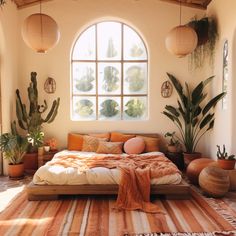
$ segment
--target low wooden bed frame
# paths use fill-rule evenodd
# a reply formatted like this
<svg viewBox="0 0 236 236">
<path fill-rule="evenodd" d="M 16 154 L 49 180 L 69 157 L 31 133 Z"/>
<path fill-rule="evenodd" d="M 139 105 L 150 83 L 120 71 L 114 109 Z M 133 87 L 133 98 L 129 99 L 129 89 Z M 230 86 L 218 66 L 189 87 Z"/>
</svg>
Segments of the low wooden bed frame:
<svg viewBox="0 0 236 236">
<path fill-rule="evenodd" d="M 32 201 L 41 200 L 54 200 L 58 199 L 62 195 L 116 195 L 118 192 L 118 185 L 104 185 L 100 184 L 94 185 L 87 185 L 89 184 L 83 185 L 36 185 L 31 182 L 27 187 L 28 199 Z M 175 184 L 169 185 L 151 185 L 151 195 L 164 195 L 166 199 L 189 199 L 190 195 L 190 186 L 186 182 L 182 181 L 180 184 L 174 185 Z"/>
<path fill-rule="evenodd" d="M 54 200 L 58 199 L 62 195 L 117 195 L 119 186 L 117 185 L 106 185 L 100 184 L 92 185 L 88 184 L 84 185 L 36 185 L 32 182 L 27 186 L 26 190 L 28 194 L 28 199 L 32 201 L 41 200 Z M 166 199 L 189 199 L 190 195 L 190 187 L 184 180 L 180 184 L 154 185 L 151 186 L 151 195 L 164 195 Z M 157 137 L 162 138 L 157 134 L 145 134 L 135 134 L 140 135 L 151 137 Z M 161 147 L 163 147 L 163 143 L 161 140 Z"/>
</svg>

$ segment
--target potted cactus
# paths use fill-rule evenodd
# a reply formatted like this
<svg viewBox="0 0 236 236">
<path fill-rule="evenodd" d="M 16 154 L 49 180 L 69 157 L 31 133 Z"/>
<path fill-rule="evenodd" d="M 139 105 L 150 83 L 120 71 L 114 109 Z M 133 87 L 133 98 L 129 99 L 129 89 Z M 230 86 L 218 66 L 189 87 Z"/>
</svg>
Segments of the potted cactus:
<svg viewBox="0 0 236 236">
<path fill-rule="evenodd" d="M 31 80 L 28 89 L 29 108 L 27 112 L 26 106 L 22 101 L 19 89 L 16 90 L 16 113 L 19 125 L 22 129 L 26 131 L 28 139 L 29 145 L 28 152 L 24 157 L 24 161 L 25 169 L 29 172 L 36 170 L 38 165 L 37 154 L 38 147 L 40 147 L 43 143 L 44 135 L 42 131 L 42 127 L 43 123 L 49 123 L 53 122 L 57 114 L 60 102 L 60 98 L 55 99 L 47 115 L 43 119 L 43 114 L 47 111 L 48 107 L 46 100 L 44 100 L 44 104 L 39 105 L 38 99 L 37 78 L 36 80 L 37 72 L 31 72 Z"/>
<path fill-rule="evenodd" d="M 221 152 L 221 149 L 219 145 L 217 145 L 217 156 L 218 160 L 217 162 L 219 167 L 221 167 L 221 168 L 226 170 L 230 170 L 234 169 L 235 163 L 236 162 L 235 155 L 229 155 L 228 157 L 228 153 L 226 151 L 225 145 L 223 145 L 223 149 Z"/>
</svg>

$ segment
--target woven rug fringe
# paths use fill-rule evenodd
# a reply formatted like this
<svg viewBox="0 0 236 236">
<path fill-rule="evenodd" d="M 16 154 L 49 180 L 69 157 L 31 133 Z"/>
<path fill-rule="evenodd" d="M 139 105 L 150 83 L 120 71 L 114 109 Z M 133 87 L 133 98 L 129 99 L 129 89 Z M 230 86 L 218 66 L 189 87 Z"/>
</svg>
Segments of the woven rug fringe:
<svg viewBox="0 0 236 236">
<path fill-rule="evenodd" d="M 194 233 L 155 233 L 133 234 L 126 234 L 123 236 L 225 236 L 229 235 L 231 236 L 236 235 L 236 231 L 230 231 L 226 232 L 210 232 Z"/>
<path fill-rule="evenodd" d="M 227 210 L 226 210 L 221 207 L 219 203 L 218 204 L 214 198 L 208 198 L 204 196 L 202 196 L 209 205 L 218 213 L 227 221 L 233 226 L 236 227 L 236 218 L 227 212 Z M 200 193 L 200 189 L 199 189 L 194 186 L 194 190 L 199 193 Z"/>
</svg>

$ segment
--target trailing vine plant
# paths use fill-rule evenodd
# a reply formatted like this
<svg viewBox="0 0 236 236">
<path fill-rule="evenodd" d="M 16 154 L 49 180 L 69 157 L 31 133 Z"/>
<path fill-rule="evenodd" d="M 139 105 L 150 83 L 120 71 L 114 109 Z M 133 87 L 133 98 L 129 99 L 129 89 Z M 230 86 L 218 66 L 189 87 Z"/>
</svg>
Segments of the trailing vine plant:
<svg viewBox="0 0 236 236">
<path fill-rule="evenodd" d="M 203 67 L 203 65 L 207 63 L 208 64 L 213 68 L 214 66 L 215 46 L 219 36 L 218 35 L 217 25 L 215 19 L 214 19 L 210 17 L 205 17 L 199 20 L 195 17 L 188 25 L 193 28 L 196 32 L 198 37 L 198 44 L 195 50 L 190 54 L 189 59 L 189 66 L 191 70 Z"/>
</svg>

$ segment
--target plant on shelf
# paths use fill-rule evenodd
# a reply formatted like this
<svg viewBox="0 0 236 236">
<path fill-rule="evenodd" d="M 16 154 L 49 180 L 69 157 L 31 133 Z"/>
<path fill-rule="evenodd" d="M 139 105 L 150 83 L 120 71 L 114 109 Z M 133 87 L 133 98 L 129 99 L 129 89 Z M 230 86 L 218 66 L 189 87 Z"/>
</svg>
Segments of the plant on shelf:
<svg viewBox="0 0 236 236">
<path fill-rule="evenodd" d="M 205 60 L 209 58 L 209 64 L 213 67 L 214 62 L 215 48 L 216 43 L 218 39 L 218 33 L 216 21 L 211 17 L 205 17 L 199 20 L 196 18 L 187 24 L 196 31 L 198 38 L 198 44 L 195 50 L 191 53 L 190 58 L 190 62 L 191 68 L 195 67 L 196 68 L 194 69 L 202 67 L 205 63 L 206 65 Z"/>
<path fill-rule="evenodd" d="M 42 145 L 44 136 L 42 130 L 42 123 L 49 123 L 53 122 L 57 114 L 60 101 L 60 97 L 54 100 L 51 108 L 45 118 L 42 117 L 43 113 L 48 109 L 48 106 L 46 100 L 44 100 L 44 104 L 40 105 L 38 101 L 38 97 L 37 80 L 36 78 L 37 74 L 36 72 L 31 72 L 31 80 L 28 89 L 29 108 L 27 112 L 26 105 L 22 103 L 20 92 L 17 88 L 16 93 L 16 113 L 19 125 L 22 129 L 27 131 L 28 141 L 29 139 L 30 144 L 29 146 L 31 150 L 29 151 L 36 151 L 38 147 Z"/>
<path fill-rule="evenodd" d="M 207 94 L 204 90 L 205 86 L 212 81 L 213 77 L 210 77 L 204 81 L 201 81 L 194 89 L 190 89 L 188 84 L 185 82 L 185 90 L 179 81 L 171 74 L 167 73 L 168 76 L 177 92 L 179 99 L 177 99 L 177 107 L 166 105 L 163 114 L 169 118 L 177 127 L 181 135 L 176 137 L 184 147 L 187 154 L 192 154 L 189 156 L 185 155 L 186 162 L 190 161 L 195 158 L 191 155 L 196 152 L 196 148 L 199 142 L 203 135 L 214 127 L 215 115 L 213 109 L 220 100 L 225 96 L 225 92 L 219 94 L 207 102 Z M 200 156 L 194 157 L 196 158 Z"/>
<path fill-rule="evenodd" d="M 226 151 L 225 145 L 223 145 L 223 149 L 221 152 L 221 147 L 219 145 L 215 145 L 217 146 L 217 154 L 218 162 L 217 160 L 219 167 L 221 167 L 223 169 L 229 170 L 234 169 L 235 163 L 236 162 L 235 155 L 229 155 L 228 157 L 228 153 Z"/>
<path fill-rule="evenodd" d="M 10 178 L 19 178 L 23 177 L 24 168 L 23 161 L 23 157 L 26 152 L 28 146 L 28 142 L 27 137 L 21 136 L 17 131 L 16 127 L 16 123 L 14 120 L 11 125 L 11 132 L 2 134 L 0 137 L 0 144 L 1 150 L 4 154 L 4 158 L 8 160 L 9 163 L 8 170 Z"/>
<path fill-rule="evenodd" d="M 178 141 L 175 133 L 176 132 L 168 132 L 166 133 L 165 133 L 164 137 L 168 139 L 169 139 L 168 145 L 167 147 L 169 152 L 179 152 L 181 150 L 181 146 L 179 140 Z"/>
</svg>

